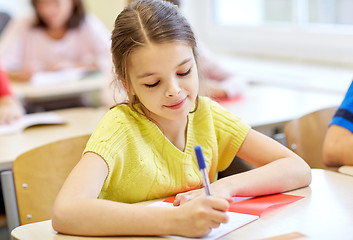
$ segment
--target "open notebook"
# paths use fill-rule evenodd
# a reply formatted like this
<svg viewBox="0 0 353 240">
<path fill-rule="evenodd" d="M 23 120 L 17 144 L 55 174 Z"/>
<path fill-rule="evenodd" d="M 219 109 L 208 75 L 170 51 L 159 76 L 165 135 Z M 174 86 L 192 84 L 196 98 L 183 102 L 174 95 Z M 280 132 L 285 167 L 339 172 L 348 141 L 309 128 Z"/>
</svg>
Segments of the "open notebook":
<svg viewBox="0 0 353 240">
<path fill-rule="evenodd" d="M 70 69 L 57 71 L 47 72 L 39 72 L 33 75 L 30 81 L 31 85 L 37 86 L 50 85 L 54 84 L 63 83 L 74 82 L 79 80 L 83 77 L 85 72 L 84 69 L 80 68 L 73 68 L 75 69 Z"/>
<path fill-rule="evenodd" d="M 37 125 L 56 124 L 64 124 L 65 122 L 61 117 L 56 114 L 52 112 L 40 112 L 42 113 L 37 113 L 27 114 L 18 120 L 10 124 L 0 125 L 0 135 L 10 134 L 14 133 L 18 133 L 31 126 Z"/>
<path fill-rule="evenodd" d="M 212 230 L 208 235 L 201 239 L 206 239 L 210 240 L 212 239 L 216 239 L 238 228 L 258 219 L 259 217 L 255 215 L 245 214 L 233 212 L 228 212 L 229 221 L 225 224 L 221 224 L 218 228 L 212 229 Z M 174 207 L 172 203 L 160 202 L 155 202 L 155 203 L 148 205 L 151 206 L 170 207 Z M 173 238 L 179 236 L 172 236 Z M 181 237 L 179 238 L 183 238 L 185 237 Z"/>
<path fill-rule="evenodd" d="M 210 239 L 217 239 L 247 224 L 260 218 L 265 213 L 275 209 L 299 200 L 303 198 L 302 196 L 298 196 L 286 194 L 275 194 L 271 195 L 263 196 L 251 198 L 244 198 L 236 197 L 234 198 L 235 202 L 231 205 L 228 211 L 229 222 L 225 224 L 221 224 L 218 228 L 214 229 L 206 236 L 202 239 L 212 240 Z M 175 197 L 171 197 L 166 199 L 162 202 L 156 202 L 148 206 L 173 207 Z"/>
</svg>

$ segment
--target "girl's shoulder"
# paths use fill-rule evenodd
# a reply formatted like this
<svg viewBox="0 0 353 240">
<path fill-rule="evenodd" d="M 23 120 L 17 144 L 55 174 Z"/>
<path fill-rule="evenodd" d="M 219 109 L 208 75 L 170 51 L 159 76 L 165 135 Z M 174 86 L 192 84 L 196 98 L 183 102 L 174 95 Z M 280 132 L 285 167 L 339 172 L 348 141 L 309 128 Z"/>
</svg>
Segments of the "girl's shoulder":
<svg viewBox="0 0 353 240">
<path fill-rule="evenodd" d="M 139 107 L 137 106 L 137 111 L 136 111 L 130 108 L 129 106 L 125 105 L 119 105 L 110 109 L 105 115 L 102 120 L 102 121 L 106 122 L 103 124 L 114 125 L 125 125 L 130 126 L 137 125 L 141 126 L 142 125 L 146 125 L 150 124 L 150 122 L 145 116 L 145 115 L 139 112 Z"/>
<path fill-rule="evenodd" d="M 32 17 L 21 17 L 19 18 L 15 18 L 11 20 L 11 21 L 6 28 L 4 32 L 4 35 L 17 35 L 15 36 L 21 35 L 28 34 L 36 30 L 35 25 L 36 20 Z"/>
<path fill-rule="evenodd" d="M 220 109 L 224 110 L 224 107 L 222 106 L 217 102 L 213 100 L 208 97 L 202 96 L 200 96 L 199 99 L 198 107 L 196 112 L 201 112 L 208 111 L 206 112 L 218 111 Z"/>
<path fill-rule="evenodd" d="M 134 115 L 132 111 L 129 106 L 125 105 L 117 105 L 119 106 L 112 107 L 105 115 L 103 119 L 107 119 L 108 121 L 115 120 L 114 122 L 124 123 L 128 123 L 132 121 L 130 120 L 135 117 L 132 116 Z"/>
</svg>

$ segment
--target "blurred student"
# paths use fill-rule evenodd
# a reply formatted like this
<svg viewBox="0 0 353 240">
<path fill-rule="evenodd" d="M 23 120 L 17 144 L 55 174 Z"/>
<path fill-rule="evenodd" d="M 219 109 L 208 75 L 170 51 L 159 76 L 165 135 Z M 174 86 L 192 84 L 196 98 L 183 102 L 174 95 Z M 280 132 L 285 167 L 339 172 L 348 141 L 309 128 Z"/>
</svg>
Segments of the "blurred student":
<svg viewBox="0 0 353 240">
<path fill-rule="evenodd" d="M 200 91 L 201 94 L 212 98 L 217 100 L 219 99 L 221 100 L 230 99 L 242 94 L 246 90 L 247 84 L 244 78 L 232 72 L 225 68 L 216 60 L 217 58 L 206 46 L 199 42 L 198 46 L 199 70 L 202 76 L 203 80 Z M 108 83 L 102 93 L 102 100 L 103 104 L 109 107 L 116 105 L 116 103 L 126 99 L 122 91 L 119 91 L 120 85 L 115 82 L 111 83 Z M 181 3 L 181 0 L 164 0 L 180 7 Z M 134 1 L 135 0 L 127 0 L 127 5 Z"/>
<path fill-rule="evenodd" d="M 346 94 L 344 99 L 335 114 L 330 124 L 324 141 L 323 150 L 323 160 L 325 164 L 330 167 L 338 167 L 344 165 L 353 165 L 353 82 L 352 82 Z"/>
<path fill-rule="evenodd" d="M 110 42 L 110 34 L 102 23 L 95 17 L 91 15 L 86 15 L 83 4 L 81 0 L 31 0 L 32 5 L 35 13 L 35 18 L 30 21 L 21 21 L 20 26 L 16 25 L 17 29 L 13 30 L 9 41 L 5 41 L 8 45 L 2 54 L 1 58 L 3 62 L 3 66 L 6 72 L 11 79 L 21 81 L 29 81 L 34 73 L 40 72 L 66 70 L 72 68 L 81 68 L 88 71 L 106 70 L 111 59 L 109 50 Z"/>
<path fill-rule="evenodd" d="M 11 122 L 20 118 L 24 112 L 24 111 L 19 101 L 12 95 L 8 79 L 4 72 L 0 69 L 0 125 L 7 124 L 11 123 Z"/>
</svg>

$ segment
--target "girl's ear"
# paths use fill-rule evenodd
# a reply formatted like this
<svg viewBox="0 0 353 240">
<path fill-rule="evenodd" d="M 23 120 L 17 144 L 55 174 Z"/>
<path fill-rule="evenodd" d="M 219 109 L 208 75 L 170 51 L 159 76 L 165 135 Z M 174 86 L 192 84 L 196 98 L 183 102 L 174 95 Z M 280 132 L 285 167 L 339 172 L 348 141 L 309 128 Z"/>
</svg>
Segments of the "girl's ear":
<svg viewBox="0 0 353 240">
<path fill-rule="evenodd" d="M 122 84 L 126 91 L 132 95 L 135 95 L 133 89 L 134 88 L 130 88 L 125 80 L 126 79 L 119 79 L 119 80 Z"/>
<path fill-rule="evenodd" d="M 128 90 L 128 89 L 126 81 L 123 79 L 119 79 L 119 80 L 122 84 L 123 86 L 126 90 L 127 92 Z"/>
</svg>

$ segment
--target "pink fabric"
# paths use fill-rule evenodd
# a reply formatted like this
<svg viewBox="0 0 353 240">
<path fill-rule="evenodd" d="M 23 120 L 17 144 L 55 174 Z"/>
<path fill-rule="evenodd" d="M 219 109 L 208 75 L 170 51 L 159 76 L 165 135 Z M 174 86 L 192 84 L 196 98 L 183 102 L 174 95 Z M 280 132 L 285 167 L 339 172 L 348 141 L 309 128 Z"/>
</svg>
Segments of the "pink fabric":
<svg viewBox="0 0 353 240">
<path fill-rule="evenodd" d="M 95 16 L 87 16 L 82 24 L 76 29 L 69 30 L 63 38 L 59 40 L 52 39 L 41 29 L 31 27 L 33 22 L 29 21 L 21 23 L 21 27 L 19 27 L 11 37 L 10 45 L 5 50 L 1 57 L 3 66 L 6 71 L 15 71 L 25 67 L 30 67 L 34 72 L 43 71 L 49 66 L 60 63 L 68 67 L 78 62 L 92 62 L 93 58 L 99 65 L 102 71 L 106 70 L 110 59 L 110 34 L 102 23 Z"/>
<path fill-rule="evenodd" d="M 0 97 L 7 96 L 7 95 L 11 95 L 10 85 L 7 77 L 4 72 L 0 69 Z"/>
</svg>

